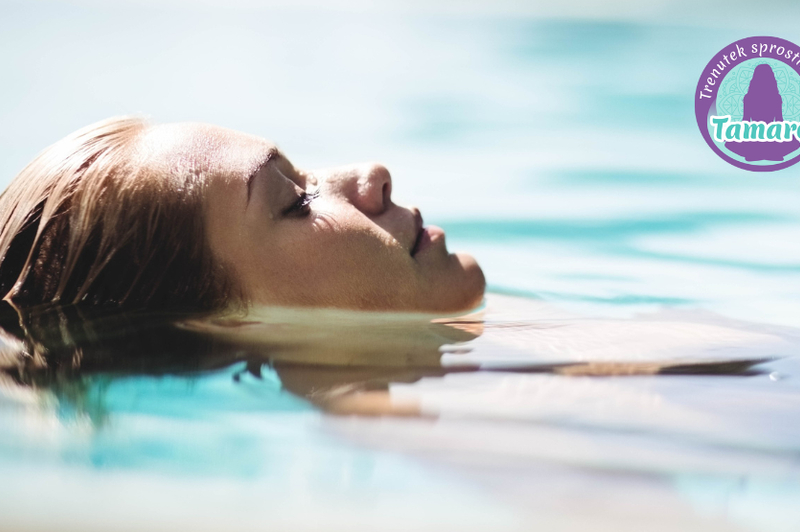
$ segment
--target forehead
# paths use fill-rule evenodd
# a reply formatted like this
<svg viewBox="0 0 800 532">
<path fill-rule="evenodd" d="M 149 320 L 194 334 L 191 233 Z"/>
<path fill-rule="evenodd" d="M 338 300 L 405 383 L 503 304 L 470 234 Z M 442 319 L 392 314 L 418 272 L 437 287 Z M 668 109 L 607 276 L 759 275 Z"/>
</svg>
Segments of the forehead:
<svg viewBox="0 0 800 532">
<path fill-rule="evenodd" d="M 147 165 L 163 171 L 168 175 L 179 175 L 189 172 L 203 175 L 215 181 L 240 181 L 245 179 L 261 165 L 269 156 L 277 151 L 274 144 L 260 137 L 213 125 L 196 123 L 179 123 L 153 126 L 145 133 L 138 146 L 140 155 Z"/>
</svg>

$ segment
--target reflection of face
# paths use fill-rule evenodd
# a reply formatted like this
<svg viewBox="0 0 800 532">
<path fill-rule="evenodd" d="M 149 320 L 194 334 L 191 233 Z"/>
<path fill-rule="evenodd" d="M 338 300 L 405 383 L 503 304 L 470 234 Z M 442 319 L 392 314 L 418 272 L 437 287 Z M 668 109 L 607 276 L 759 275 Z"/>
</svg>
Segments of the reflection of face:
<svg viewBox="0 0 800 532">
<path fill-rule="evenodd" d="M 451 344 L 463 344 L 483 334 L 482 312 L 436 319 L 422 314 L 389 314 L 332 309 L 313 309 L 274 307 L 250 312 L 245 319 L 240 319 L 237 315 L 194 319 L 181 321 L 178 327 L 209 334 L 250 354 L 251 358 L 262 358 L 273 366 L 297 365 L 319 367 L 339 366 L 343 368 L 368 367 L 374 369 L 402 368 L 409 369 L 441 369 L 442 347 Z"/>
<path fill-rule="evenodd" d="M 241 320 L 235 316 L 192 319 L 179 322 L 178 327 L 208 334 L 222 341 L 222 345 L 236 346 L 232 351 L 239 357 L 246 352 L 247 371 L 260 378 L 262 365 L 266 363 L 277 372 L 283 388 L 331 412 L 354 414 L 390 414 L 419 415 L 420 409 L 416 402 L 399 402 L 388 395 L 390 383 L 413 383 L 424 377 L 442 377 L 450 371 L 476 371 L 480 367 L 465 365 L 442 365 L 441 359 L 447 344 L 463 353 L 471 351 L 468 342 L 483 334 L 483 312 L 435 319 L 417 313 L 403 315 L 328 309 L 294 309 L 281 307 L 259 309 Z"/>
<path fill-rule="evenodd" d="M 218 127 L 190 124 L 180 124 L 153 127 L 142 146 L 150 165 L 171 167 L 189 165 L 206 176 L 206 226 L 212 253 L 228 265 L 252 304 L 331 307 L 373 310 L 416 310 L 438 312 L 465 310 L 476 306 L 482 298 L 485 282 L 481 269 L 471 255 L 448 253 L 442 230 L 431 226 L 421 232 L 422 220 L 418 209 L 398 206 L 391 199 L 392 180 L 387 169 L 374 163 L 311 171 L 296 169 L 269 141 Z"/>
</svg>

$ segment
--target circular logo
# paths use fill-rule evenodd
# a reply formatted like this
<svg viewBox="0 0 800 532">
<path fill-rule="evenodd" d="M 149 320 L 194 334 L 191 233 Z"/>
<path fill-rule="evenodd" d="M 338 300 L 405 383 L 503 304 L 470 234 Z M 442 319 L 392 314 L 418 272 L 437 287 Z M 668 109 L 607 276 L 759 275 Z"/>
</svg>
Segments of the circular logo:
<svg viewBox="0 0 800 532">
<path fill-rule="evenodd" d="M 734 42 L 717 53 L 704 69 L 697 86 L 695 107 L 697 124 L 707 144 L 722 159 L 739 168 L 752 171 L 774 171 L 789 167 L 800 161 L 800 47 L 786 40 L 774 37 L 750 37 Z"/>
</svg>

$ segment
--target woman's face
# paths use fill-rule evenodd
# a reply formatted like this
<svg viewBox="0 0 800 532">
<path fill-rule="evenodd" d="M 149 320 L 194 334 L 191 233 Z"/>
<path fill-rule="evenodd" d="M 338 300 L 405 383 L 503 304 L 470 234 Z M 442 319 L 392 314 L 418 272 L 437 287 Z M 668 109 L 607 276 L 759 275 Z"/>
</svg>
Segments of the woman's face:
<svg viewBox="0 0 800 532">
<path fill-rule="evenodd" d="M 486 281 L 479 266 L 471 255 L 447 252 L 444 231 L 432 225 L 424 228 L 419 209 L 397 205 L 392 200 L 392 179 L 386 167 L 372 163 L 313 170 L 297 169 L 274 145 L 264 139 L 213 126 L 193 124 L 156 125 L 145 136 L 141 150 L 149 165 L 176 172 L 190 171 L 203 176 L 205 189 L 205 217 L 209 244 L 215 257 L 229 268 L 252 304 L 349 308 L 354 309 L 447 312 L 465 310 L 476 306 L 482 298 Z"/>
</svg>

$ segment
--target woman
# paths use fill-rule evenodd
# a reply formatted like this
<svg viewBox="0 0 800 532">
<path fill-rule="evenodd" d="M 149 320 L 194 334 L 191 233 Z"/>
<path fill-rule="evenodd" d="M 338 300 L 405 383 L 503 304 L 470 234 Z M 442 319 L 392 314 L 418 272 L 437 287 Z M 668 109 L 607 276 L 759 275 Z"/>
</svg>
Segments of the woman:
<svg viewBox="0 0 800 532">
<path fill-rule="evenodd" d="M 694 334 L 683 339 L 666 325 L 660 342 L 650 322 L 642 333 L 630 325 L 599 324 L 586 335 L 586 320 L 553 319 L 553 311 L 528 301 L 523 317 L 506 315 L 514 304 L 505 300 L 486 321 L 483 310 L 449 318 L 284 307 L 288 306 L 460 313 L 479 304 L 485 288 L 482 272 L 471 256 L 447 253 L 441 229 L 423 228 L 420 212 L 393 204 L 389 172 L 380 165 L 364 165 L 312 172 L 296 170 L 273 145 L 261 139 L 217 127 L 193 124 L 150 126 L 138 119 L 111 119 L 78 132 L 48 149 L 22 172 L 0 199 L 0 291 L 15 308 L 0 304 L 0 380 L 73 394 L 75 386 L 96 375 L 187 373 L 216 369 L 244 362 L 249 373 L 259 378 L 263 364 L 275 371 L 285 389 L 329 411 L 339 413 L 420 415 L 421 405 L 391 397 L 390 385 L 463 372 L 550 373 L 573 376 L 669 373 L 742 372 L 762 359 L 721 358 L 719 342 L 705 341 L 715 356 L 701 356 L 688 365 L 678 348 L 694 347 Z M 193 312 L 255 307 L 246 320 L 237 314 L 198 318 Z M 671 357 L 643 357 L 642 337 L 655 346 L 672 346 Z M 535 353 L 523 363 L 513 357 L 514 352 Z M 630 353 L 611 351 L 624 344 L 627 333 Z M 600 354 L 585 349 L 594 337 Z M 108 308 L 146 312 L 108 312 Z"/>
<path fill-rule="evenodd" d="M 748 91 L 743 98 L 743 120 L 748 121 L 770 123 L 783 121 L 782 108 L 782 100 L 774 73 L 770 65 L 764 63 L 756 66 L 749 84 Z M 781 161 L 790 153 L 800 148 L 800 143 L 795 137 L 788 141 L 780 142 L 759 141 L 743 142 L 726 142 L 725 147 L 742 156 L 748 161 L 766 160 L 771 161 Z"/>
<path fill-rule="evenodd" d="M 374 163 L 308 172 L 295 168 L 273 144 L 257 137 L 209 125 L 181 124 L 152 126 L 137 118 L 112 118 L 82 129 L 45 150 L 19 174 L 0 198 L 0 293 L 18 308 L 58 303 L 133 309 L 211 311 L 267 305 L 434 312 L 462 311 L 477 306 L 483 297 L 485 282 L 481 269 L 470 255 L 448 253 L 441 228 L 424 226 L 418 209 L 398 206 L 391 200 L 392 182 L 387 169 Z"/>
</svg>

